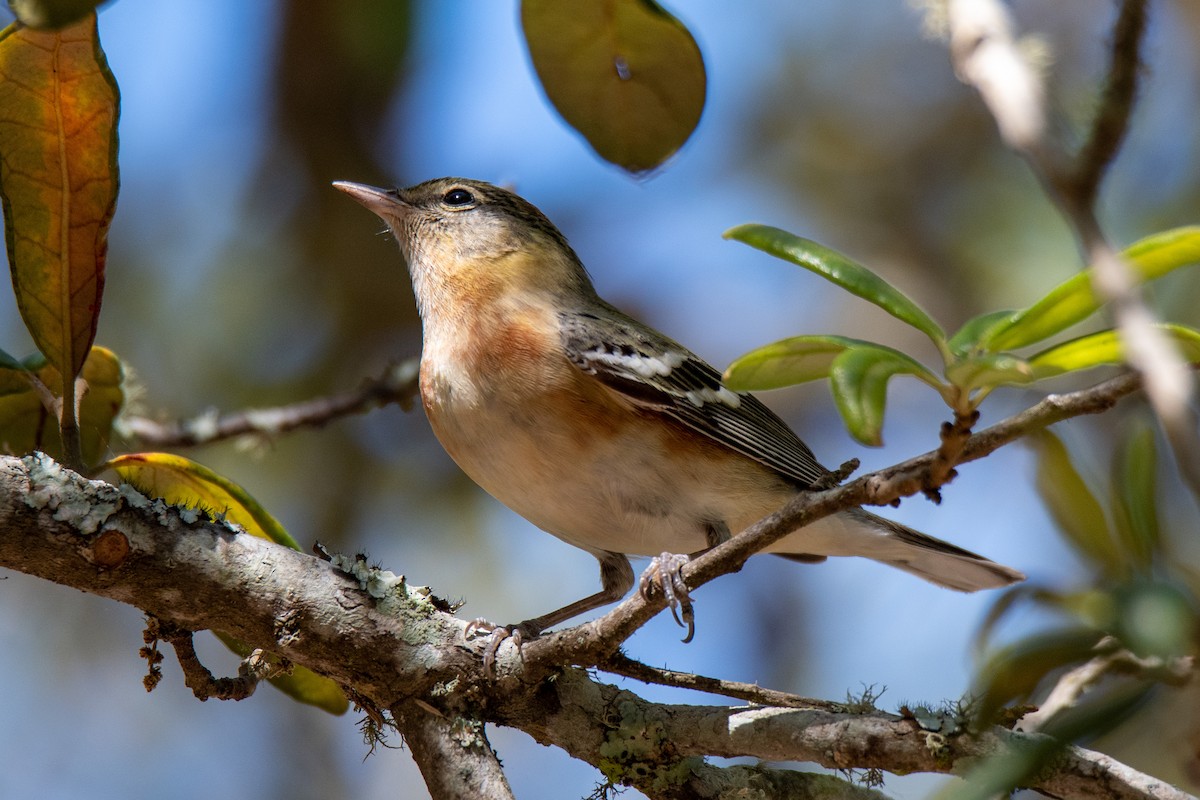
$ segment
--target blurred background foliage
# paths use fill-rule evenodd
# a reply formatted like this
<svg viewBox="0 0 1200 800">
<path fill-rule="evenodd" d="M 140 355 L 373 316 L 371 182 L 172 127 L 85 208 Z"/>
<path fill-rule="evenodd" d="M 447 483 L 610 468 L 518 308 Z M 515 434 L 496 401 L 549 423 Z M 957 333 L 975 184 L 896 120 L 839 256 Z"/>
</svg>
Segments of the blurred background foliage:
<svg viewBox="0 0 1200 800">
<path fill-rule="evenodd" d="M 100 36 L 122 92 L 120 196 L 111 234 L 105 307 L 97 339 L 134 370 L 141 412 L 166 418 L 278 404 L 340 390 L 419 350 L 420 332 L 402 261 L 378 222 L 328 186 L 338 178 L 385 185 L 456 174 L 508 184 L 542 208 L 569 236 L 606 298 L 679 339 L 720 367 L 754 346 L 797 333 L 840 333 L 934 355 L 917 332 L 804 272 L 719 237 L 734 224 L 762 221 L 807 236 L 862 261 L 913 297 L 949 330 L 982 310 L 1025 305 L 1081 267 L 1071 237 L 1023 163 L 1000 145 L 991 120 L 973 92 L 955 81 L 943 44 L 923 37 L 919 13 L 894 0 L 788 2 L 769 0 L 731 14 L 727 3 L 696 0 L 671 6 L 697 39 L 708 69 L 708 103 L 695 136 L 657 175 L 635 181 L 602 161 L 556 115 L 538 88 L 520 37 L 516 4 L 403 3 L 396 0 L 171 3 L 119 0 L 100 9 Z M 0 796 L 85 797 L 257 797 L 424 796 L 421 781 L 407 756 L 382 752 L 367 760 L 351 717 L 333 718 L 265 690 L 243 704 L 196 703 L 171 668 L 153 696 L 141 690 L 141 620 L 129 609 L 9 573 L 0 585 L 0 671 L 10 689 L 0 696 L 0 742 L 12 766 L 0 775 Z M 317 538 L 334 549 L 366 550 L 388 568 L 467 604 L 464 615 L 521 620 L 596 587 L 595 562 L 501 509 L 459 473 L 434 440 L 421 414 L 393 408 L 281 439 L 201 448 L 187 454 L 244 486 L 307 548 Z M 657 620 L 631 641 L 630 654 L 650 662 L 836 699 L 867 684 L 888 685 L 879 707 L 959 697 L 972 683 L 971 641 L 995 596 L 956 596 L 869 562 L 839 560 L 813 568 L 758 558 L 744 570 L 697 592 L 698 638 L 685 648 L 668 620 Z M 1152 5 L 1145 83 L 1130 138 L 1107 183 L 1101 216 L 1117 243 L 1196 220 L 1200 204 L 1200 2 L 1176 0 Z M 1038 495 L 1033 451 L 1015 446 L 963 469 L 939 508 L 913 499 L 888 515 L 1024 570 L 1036 585 L 1063 592 L 1112 585 L 1112 576 L 1061 535 Z M 893 388 L 883 450 L 864 450 L 845 434 L 824 386 L 805 386 L 765 395 L 829 465 L 857 455 L 869 470 L 935 447 L 944 411 L 911 381 Z M 1090 0 L 1014 3 L 1022 28 L 1043 36 L 1055 105 L 1082 121 L 1095 99 L 1113 7 Z M 1196 790 L 1200 777 L 1194 688 L 1150 694 L 1095 745 L 1140 769 Z M 520 797 L 585 797 L 600 775 L 513 732 L 497 731 L 492 737 Z M 1104 416 L 1056 426 L 1080 473 L 1105 475 L 1137 399 Z M 1157 515 L 1174 564 L 1197 564 L 1196 510 L 1163 462 Z M 1200 325 L 1196 271 L 1180 270 L 1150 290 L 1166 318 Z M 1021 602 L 992 634 L 1001 642 L 1050 628 L 1060 612 Z M 0 291 L 0 343 L 17 356 L 32 352 L 6 284 Z M 1035 392 L 1008 388 L 988 399 L 984 425 L 1036 400 Z M 945 778 L 889 778 L 885 789 L 897 797 L 923 797 Z M 215 643 L 205 655 L 216 670 L 234 661 Z"/>
</svg>

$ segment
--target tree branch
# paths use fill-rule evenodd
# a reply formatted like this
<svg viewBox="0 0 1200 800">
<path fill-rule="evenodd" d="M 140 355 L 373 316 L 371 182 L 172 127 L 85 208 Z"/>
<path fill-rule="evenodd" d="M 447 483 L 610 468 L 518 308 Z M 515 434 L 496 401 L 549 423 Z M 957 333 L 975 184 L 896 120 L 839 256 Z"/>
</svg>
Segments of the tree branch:
<svg viewBox="0 0 1200 800">
<path fill-rule="evenodd" d="M 482 722 L 463 718 L 449 719 L 431 710 L 428 704 L 397 703 L 391 708 L 393 717 L 420 770 L 433 800 L 515 800 L 499 761 L 486 738 Z"/>
<path fill-rule="evenodd" d="M 848 705 L 815 698 L 808 698 L 743 682 L 731 681 L 649 666 L 619 652 L 595 666 L 606 672 L 635 679 L 644 683 L 684 688 L 746 701 L 754 704 L 790 708 L 813 708 L 834 712 L 845 712 Z"/>
<path fill-rule="evenodd" d="M 1145 27 L 1145 0 L 1124 0 L 1115 26 L 1107 84 L 1087 142 L 1074 160 L 1050 136 L 1041 79 L 1017 44 L 1010 12 L 1000 0 L 950 0 L 947 16 L 951 54 L 959 79 L 975 87 L 991 112 L 1006 143 L 1027 159 L 1075 234 L 1083 258 L 1092 268 L 1092 283 L 1098 297 L 1110 303 L 1128 363 L 1145 377 L 1147 396 L 1165 432 L 1183 476 L 1195 497 L 1200 498 L 1200 441 L 1197 437 L 1198 419 L 1191 407 L 1193 383 L 1190 371 L 1141 298 L 1133 272 L 1106 238 L 1095 214 L 1096 197 L 1105 169 L 1116 155 L 1123 140 L 1137 91 L 1141 43 Z"/>
<path fill-rule="evenodd" d="M 1146 0 L 1125 0 L 1122 4 L 1113 30 L 1109 67 L 1102 96 L 1087 139 L 1078 156 L 1074 181 L 1082 198 L 1087 198 L 1087 205 L 1093 205 L 1102 179 L 1123 143 L 1136 97 L 1139 73 L 1141 68 L 1140 50 L 1146 23 Z"/>
<path fill-rule="evenodd" d="M 155 448 L 187 447 L 211 443 L 247 435 L 255 435 L 269 438 L 298 428 L 321 427 L 342 417 L 365 412 L 393 402 L 409 409 L 418 389 L 418 364 L 414 358 L 388 367 L 380 377 L 365 379 L 357 390 L 274 408 L 248 410 L 220 416 L 213 411 L 185 421 L 158 422 L 145 417 L 130 417 L 119 420 L 119 434 L 141 446 Z"/>
<path fill-rule="evenodd" d="M 344 568 L 241 533 L 223 522 L 184 522 L 175 508 L 99 481 L 89 481 L 40 455 L 0 460 L 0 565 L 136 606 L 162 620 L 190 631 L 216 627 L 253 646 L 328 676 L 376 708 L 390 708 L 414 749 L 421 748 L 430 765 L 478 722 L 512 724 L 583 759 L 654 797 L 678 796 L 680 781 L 696 796 L 713 796 L 723 786 L 793 797 L 799 785 L 837 787 L 842 797 L 878 796 L 829 776 L 796 777 L 781 771 L 706 765 L 701 755 L 749 756 L 774 760 L 809 760 L 833 768 L 962 773 L 980 758 L 1032 746 L 1043 740 L 999 729 L 934 740 L 912 720 L 880 713 L 835 713 L 831 710 L 657 705 L 588 678 L 583 670 L 563 667 L 608 648 L 631 623 L 658 610 L 636 596 L 602 619 L 526 643 L 524 668 L 508 654 L 495 681 L 484 676 L 481 644 L 464 641 L 465 622 L 449 615 L 428 590 L 352 558 L 334 558 Z M 882 503 L 918 491 L 937 453 L 928 454 L 837 488 L 810 494 L 684 568 L 690 583 L 709 580 L 769 541 L 822 514 L 864 502 Z M 1037 780 L 1036 787 L 1062 797 L 1181 798 L 1185 796 L 1097 754 L 1070 748 L 1067 756 Z M 1103 410 L 1139 386 L 1139 378 L 1127 374 L 1086 390 L 1051 398 L 964 441 L 962 459 L 980 458 L 1022 434 L 1067 417 Z M 499 786 L 486 742 L 469 740 L 474 749 L 463 785 Z"/>
</svg>

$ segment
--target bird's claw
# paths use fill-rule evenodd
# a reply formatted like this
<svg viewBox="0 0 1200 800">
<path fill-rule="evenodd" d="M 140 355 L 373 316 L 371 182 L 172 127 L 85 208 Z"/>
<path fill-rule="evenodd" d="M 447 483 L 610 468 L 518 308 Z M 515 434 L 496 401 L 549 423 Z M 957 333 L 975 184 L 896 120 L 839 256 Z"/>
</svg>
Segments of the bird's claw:
<svg viewBox="0 0 1200 800">
<path fill-rule="evenodd" d="M 681 572 L 682 567 L 690 560 L 690 556 L 665 552 L 651 560 L 650 564 L 641 576 L 639 583 L 639 591 L 643 598 L 649 599 L 655 589 L 661 591 L 678 626 L 687 628 L 687 633 L 682 642 L 687 643 L 692 640 L 695 630 L 693 602 Z"/>
<path fill-rule="evenodd" d="M 497 625 L 482 618 L 476 618 L 469 623 L 464 631 L 464 638 L 469 640 L 477 633 L 483 633 L 489 636 L 484 648 L 483 661 L 484 675 L 489 678 L 495 678 L 495 665 L 498 649 L 506 640 L 510 640 L 517 649 L 518 657 L 522 656 L 521 647 L 526 637 L 525 624 L 506 626 Z M 530 639 L 537 633 L 528 632 Z"/>
</svg>

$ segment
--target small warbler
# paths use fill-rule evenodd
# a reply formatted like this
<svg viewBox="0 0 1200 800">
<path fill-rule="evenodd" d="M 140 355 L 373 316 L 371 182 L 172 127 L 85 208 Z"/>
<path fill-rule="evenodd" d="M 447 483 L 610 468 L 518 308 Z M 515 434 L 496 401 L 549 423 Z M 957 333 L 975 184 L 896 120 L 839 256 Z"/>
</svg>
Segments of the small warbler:
<svg viewBox="0 0 1200 800">
<path fill-rule="evenodd" d="M 510 191 L 479 181 L 445 177 L 403 189 L 386 190 L 344 181 L 333 184 L 382 218 L 394 234 L 409 267 L 423 327 L 420 385 L 422 402 L 435 435 L 466 474 L 497 499 L 545 531 L 594 555 L 600 561 L 601 591 L 508 630 L 477 621 L 471 625 L 529 637 L 588 610 L 619 600 L 635 583 L 628 555 L 661 556 L 653 580 L 682 602 L 691 629 L 690 606 L 672 554 L 694 554 L 721 543 L 830 475 L 789 427 L 754 396 L 730 391 L 714 368 L 675 341 L 623 314 L 598 296 L 585 269 L 563 235 L 536 207 Z M 811 563 L 829 556 L 862 556 L 895 566 L 941 586 L 967 592 L 1006 585 L 1025 578 L 1020 572 L 856 507 L 817 521 L 777 541 L 768 552 Z"/>
</svg>

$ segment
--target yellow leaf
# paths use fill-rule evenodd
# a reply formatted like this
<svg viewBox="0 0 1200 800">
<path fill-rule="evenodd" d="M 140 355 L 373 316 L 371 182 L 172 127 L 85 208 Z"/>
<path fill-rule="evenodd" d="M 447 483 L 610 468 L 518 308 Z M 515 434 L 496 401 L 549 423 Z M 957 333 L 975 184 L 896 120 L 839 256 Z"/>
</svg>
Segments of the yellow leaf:
<svg viewBox="0 0 1200 800">
<path fill-rule="evenodd" d="M 45 386 L 56 386 L 61 380 L 59 371 L 38 356 L 39 365 L 31 365 L 29 370 L 0 367 L 0 451 L 17 456 L 39 449 L 58 459 L 62 458 L 57 422 L 52 418 L 29 380 L 29 372 Z M 83 460 L 88 465 L 98 463 L 105 455 L 113 420 L 122 408 L 124 400 L 122 367 L 116 356 L 106 348 L 97 346 L 92 348 L 80 374 L 86 385 L 80 406 L 80 429 Z"/>
<path fill-rule="evenodd" d="M 165 453 L 125 454 L 109 461 L 106 466 L 116 472 L 120 478 L 148 496 L 160 498 L 171 504 L 200 509 L 216 514 L 221 514 L 253 535 L 270 540 L 299 551 L 299 545 L 275 518 L 241 487 L 204 466 L 184 457 Z"/>
</svg>

